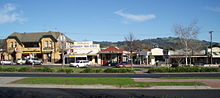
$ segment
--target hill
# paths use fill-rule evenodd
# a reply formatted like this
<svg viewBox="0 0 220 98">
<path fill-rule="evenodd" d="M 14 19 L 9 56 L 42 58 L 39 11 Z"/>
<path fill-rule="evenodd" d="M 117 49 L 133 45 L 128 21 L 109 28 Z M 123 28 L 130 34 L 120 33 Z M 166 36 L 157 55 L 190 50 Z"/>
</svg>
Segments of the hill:
<svg viewBox="0 0 220 98">
<path fill-rule="evenodd" d="M 150 49 L 156 47 L 164 48 L 165 49 L 169 49 L 174 47 L 180 42 L 179 39 L 179 38 L 172 37 L 168 37 L 166 38 L 159 38 L 151 39 L 137 40 L 138 44 L 144 48 L 146 49 Z M 101 45 L 101 48 L 111 46 L 116 46 L 121 48 L 125 48 L 126 46 L 126 45 L 125 41 L 111 42 L 104 41 L 102 42 L 93 42 Z M 195 40 L 196 45 L 197 44 L 201 44 L 205 47 L 209 47 L 210 43 L 208 41 L 202 40 L 203 41 L 199 40 Z M 213 42 L 213 45 L 215 45 L 219 46 L 220 44 L 215 42 Z"/>
</svg>

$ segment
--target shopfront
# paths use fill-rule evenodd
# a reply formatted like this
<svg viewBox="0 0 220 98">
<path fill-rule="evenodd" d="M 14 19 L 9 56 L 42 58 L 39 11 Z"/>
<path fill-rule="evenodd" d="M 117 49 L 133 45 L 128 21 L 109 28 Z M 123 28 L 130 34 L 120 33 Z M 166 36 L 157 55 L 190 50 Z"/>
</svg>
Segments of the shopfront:
<svg viewBox="0 0 220 98">
<path fill-rule="evenodd" d="M 69 48 L 67 55 L 68 54 L 66 57 L 66 61 L 67 63 L 74 62 L 78 60 L 88 60 L 92 63 L 91 64 L 97 65 L 95 64 L 99 64 L 98 60 L 99 58 L 99 54 L 98 54 L 100 50 L 100 45 L 98 44 L 93 44 L 93 41 L 83 41 L 79 42 L 74 42 L 74 45 L 70 46 L 70 50 Z"/>
</svg>

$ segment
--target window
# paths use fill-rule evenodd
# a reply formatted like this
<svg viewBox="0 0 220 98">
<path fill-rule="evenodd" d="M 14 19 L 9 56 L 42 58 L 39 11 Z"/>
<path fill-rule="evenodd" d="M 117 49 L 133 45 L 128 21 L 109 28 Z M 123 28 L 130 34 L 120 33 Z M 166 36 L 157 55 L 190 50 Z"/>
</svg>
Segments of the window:
<svg viewBox="0 0 220 98">
<path fill-rule="evenodd" d="M 45 41 L 44 43 L 45 47 L 48 47 L 48 41 Z"/>
<path fill-rule="evenodd" d="M 49 43 L 48 47 L 52 47 L 52 41 L 49 41 Z"/>
<path fill-rule="evenodd" d="M 25 42 L 23 43 L 25 47 L 39 47 L 39 43 L 37 42 Z"/>
<path fill-rule="evenodd" d="M 10 42 L 10 47 L 14 48 L 13 47 L 13 42 Z"/>
<path fill-rule="evenodd" d="M 15 42 L 14 46 L 17 47 L 17 42 Z"/>
<path fill-rule="evenodd" d="M 70 52 L 73 53 L 74 51 L 74 49 L 70 49 Z"/>
</svg>

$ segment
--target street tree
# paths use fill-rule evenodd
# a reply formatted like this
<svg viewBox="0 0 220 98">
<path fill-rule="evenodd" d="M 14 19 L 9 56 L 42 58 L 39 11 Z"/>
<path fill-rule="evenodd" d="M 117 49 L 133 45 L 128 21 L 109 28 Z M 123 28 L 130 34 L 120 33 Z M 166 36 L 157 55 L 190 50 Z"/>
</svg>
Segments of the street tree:
<svg viewBox="0 0 220 98">
<path fill-rule="evenodd" d="M 174 25 L 174 31 L 175 35 L 177 35 L 179 37 L 180 43 L 182 47 L 180 47 L 184 50 L 185 56 L 185 65 L 188 65 L 188 56 L 192 51 L 193 53 L 193 50 L 192 45 L 194 48 L 198 46 L 196 45 L 194 45 L 198 34 L 199 34 L 199 26 L 198 28 L 197 23 L 198 22 L 194 21 L 190 24 L 185 26 L 180 24 Z"/>
<path fill-rule="evenodd" d="M 127 33 L 129 34 L 123 38 L 125 38 L 126 50 L 129 51 L 129 56 L 131 61 L 131 65 L 133 65 L 133 53 L 136 52 L 137 52 L 137 51 L 140 47 L 139 48 L 140 44 L 138 43 L 138 39 L 137 41 L 136 38 L 134 34 L 130 32 L 131 33 Z"/>
</svg>

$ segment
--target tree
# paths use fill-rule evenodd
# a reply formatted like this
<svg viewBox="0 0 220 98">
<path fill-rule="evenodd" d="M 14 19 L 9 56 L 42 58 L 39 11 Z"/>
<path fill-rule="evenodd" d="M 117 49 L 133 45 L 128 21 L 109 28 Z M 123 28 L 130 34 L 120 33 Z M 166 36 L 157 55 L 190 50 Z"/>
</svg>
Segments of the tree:
<svg viewBox="0 0 220 98">
<path fill-rule="evenodd" d="M 128 50 L 130 53 L 129 52 L 130 56 L 129 56 L 131 60 L 131 65 L 133 65 L 133 51 L 134 53 L 137 49 L 138 51 L 138 46 L 139 46 L 141 45 L 137 43 L 139 42 L 137 41 L 134 34 L 130 32 L 127 36 L 123 37 L 125 38 L 126 50 Z"/>
<path fill-rule="evenodd" d="M 65 63 L 65 60 L 64 53 L 66 50 L 66 38 L 64 34 L 62 33 L 60 33 L 60 35 L 58 39 L 59 43 L 59 50 L 61 50 L 62 56 L 61 54 L 62 58 L 61 56 L 62 60 L 62 69 Z"/>
<path fill-rule="evenodd" d="M 188 65 L 188 56 L 190 52 L 194 52 L 191 50 L 193 49 L 189 47 L 193 46 L 195 39 L 196 39 L 198 34 L 199 34 L 199 29 L 197 25 L 196 26 L 197 22 L 195 21 L 194 21 L 192 23 L 186 26 L 180 25 L 181 24 L 175 25 L 174 26 L 174 33 L 179 37 L 180 41 L 180 43 L 185 53 L 185 64 Z"/>
</svg>

